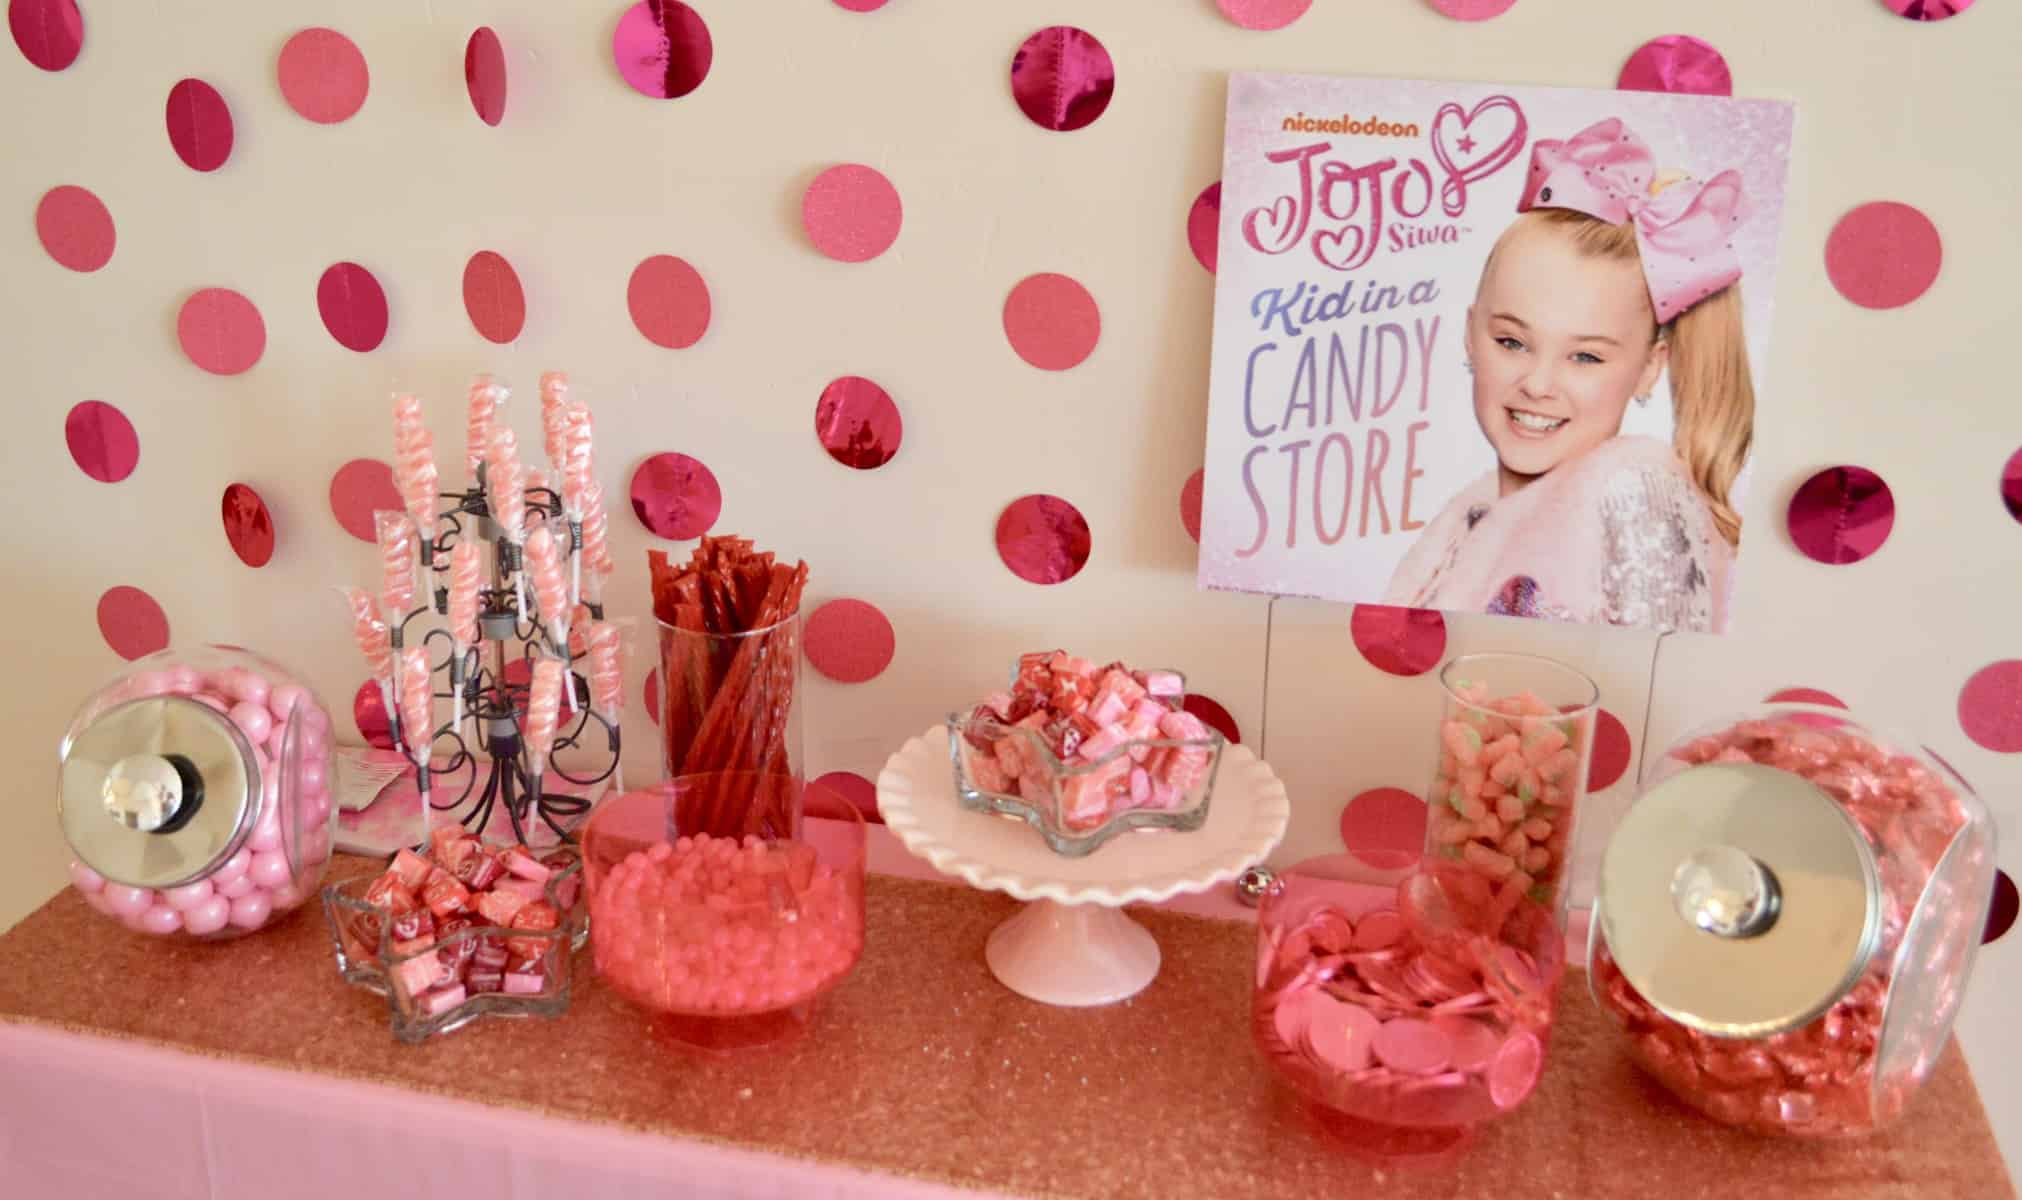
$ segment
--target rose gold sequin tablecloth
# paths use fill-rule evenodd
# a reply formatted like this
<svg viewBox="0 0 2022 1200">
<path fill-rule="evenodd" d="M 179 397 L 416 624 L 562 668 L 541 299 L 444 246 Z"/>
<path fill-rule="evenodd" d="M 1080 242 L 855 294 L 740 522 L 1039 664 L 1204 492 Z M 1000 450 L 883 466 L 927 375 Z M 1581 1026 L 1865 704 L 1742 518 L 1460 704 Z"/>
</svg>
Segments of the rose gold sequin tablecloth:
<svg viewBox="0 0 2022 1200">
<path fill-rule="evenodd" d="M 310 907 L 265 934 L 218 946 L 172 946 L 129 934 L 65 892 L 0 938 L 0 1018 L 264 1065 L 431 1092 L 463 1080 L 483 1085 L 454 1095 L 546 1115 L 1015 1195 L 1091 1198 L 1358 1196 L 1564 1198 L 1745 1196 L 1850 1200 L 1887 1197 L 2006 1198 L 2014 1196 L 1962 1057 L 1953 1046 L 1900 1128 L 1866 1142 L 1834 1144 L 1771 1142 L 1727 1131 L 1688 1114 L 1635 1072 L 1619 1054 L 1577 975 L 1570 975 L 1546 1075 L 1536 1096 L 1451 1165 L 1380 1171 L 1330 1145 L 1252 1047 L 1248 1031 L 1252 927 L 1155 911 L 1143 914 L 1166 954 L 1160 978 L 1134 1001 L 1100 1010 L 1056 1010 L 1024 1001 L 993 982 L 982 960 L 983 940 L 1014 902 L 944 884 L 873 877 L 868 953 L 797 1044 L 725 1059 L 697 1058 L 653 1040 L 646 1018 L 600 987 L 583 952 L 573 1010 L 556 1022 L 488 1020 L 414 1049 L 387 1034 L 383 1002 L 336 980 L 319 911 Z M 357 873 L 363 863 L 339 861 L 338 875 Z"/>
</svg>

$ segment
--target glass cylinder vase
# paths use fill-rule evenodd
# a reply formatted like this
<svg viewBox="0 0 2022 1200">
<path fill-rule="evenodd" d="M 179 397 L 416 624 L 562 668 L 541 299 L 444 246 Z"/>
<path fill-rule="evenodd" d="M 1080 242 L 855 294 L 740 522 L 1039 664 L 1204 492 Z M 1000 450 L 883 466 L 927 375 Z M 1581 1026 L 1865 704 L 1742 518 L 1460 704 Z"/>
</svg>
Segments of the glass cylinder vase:
<svg viewBox="0 0 2022 1200">
<path fill-rule="evenodd" d="M 720 635 L 658 623 L 660 713 L 664 774 L 668 778 L 744 771 L 801 778 L 801 618 L 797 612 L 777 623 L 743 633 Z"/>
</svg>

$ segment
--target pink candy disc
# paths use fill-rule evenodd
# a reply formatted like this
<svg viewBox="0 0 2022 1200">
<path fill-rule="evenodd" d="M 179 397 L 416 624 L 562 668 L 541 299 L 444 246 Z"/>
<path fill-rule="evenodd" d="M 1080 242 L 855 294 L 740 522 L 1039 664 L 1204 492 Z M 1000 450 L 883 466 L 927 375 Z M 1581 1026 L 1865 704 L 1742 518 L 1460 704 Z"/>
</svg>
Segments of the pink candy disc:
<svg viewBox="0 0 2022 1200">
<path fill-rule="evenodd" d="M 662 99 L 678 98 L 690 94 L 706 79 L 713 61 L 713 44 L 707 25 L 696 10 L 678 0 L 640 0 L 624 12 L 614 32 L 612 52 L 615 65 L 627 84 L 644 96 Z"/>
<path fill-rule="evenodd" d="M 1638 48 L 1625 63 L 1618 78 L 1618 89 L 1719 96 L 1732 96 L 1732 78 L 1727 63 L 1715 48 L 1701 39 L 1684 35 L 1670 35 L 1654 39 Z"/>
<path fill-rule="evenodd" d="M 1374 1032 L 1371 1047 L 1376 1057 L 1393 1069 L 1415 1075 L 1431 1075 L 1443 1071 L 1451 1060 L 1453 1047 L 1449 1038 L 1429 1021 L 1413 1017 L 1402 1017 L 1387 1021 Z"/>
<path fill-rule="evenodd" d="M 1043 28 L 1028 37 L 1015 54 L 1010 67 L 1011 92 L 1019 108 L 1032 122 L 1051 131 L 1079 130 L 1100 118 L 1113 98 L 1116 74 L 1113 62 L 1100 41 L 1084 30 L 1065 25 Z"/>
<path fill-rule="evenodd" d="M 1310 1017 L 1313 998 L 1320 993 L 1309 990 L 1287 992 L 1279 997 L 1273 1017 L 1274 1027 L 1280 1039 L 1287 1047 L 1302 1048 Z"/>
<path fill-rule="evenodd" d="M 1360 1071 L 1369 1065 L 1373 1039 L 1379 1027 L 1378 1019 L 1364 1009 L 1335 999 L 1323 992 L 1313 991 L 1309 995 L 1305 1043 L 1315 1057 L 1337 1072 Z"/>
<path fill-rule="evenodd" d="M 1513 1107 L 1527 1097 L 1535 1086 L 1542 1071 L 1543 1051 L 1538 1037 L 1526 1029 L 1515 1033 L 1504 1043 L 1489 1070 L 1488 1082 L 1491 1100 L 1500 1108 Z"/>
<path fill-rule="evenodd" d="M 895 241 L 902 225 L 902 206 L 899 194 L 886 175 L 864 164 L 843 164 L 823 170 L 805 189 L 802 206 L 803 224 L 812 242 L 822 254 L 842 262 L 864 262 L 883 254 Z"/>
<path fill-rule="evenodd" d="M 1092 550 L 1092 537 L 1087 521 L 1073 504 L 1059 497 L 1045 494 L 1029 494 L 1012 501 L 1000 514 L 994 534 L 1000 559 L 1012 573 L 1029 582 L 1045 585 L 1061 583 L 1073 578 L 1086 565 Z"/>
<path fill-rule="evenodd" d="M 1394 945 L 1405 933 L 1405 924 L 1401 916 L 1395 911 L 1385 909 L 1366 914 L 1356 928 L 1354 940 L 1355 949 L 1365 951 L 1382 949 Z"/>
<path fill-rule="evenodd" d="M 1880 475 L 1863 467 L 1848 465 L 1829 468 L 1814 475 L 1794 492 L 1787 511 L 1788 534 L 1801 552 L 1818 562 L 1843 565 L 1861 561 L 1879 549 L 1892 531 L 1895 512 L 1892 492 Z"/>
<path fill-rule="evenodd" d="M 1487 1066 L 1503 1047 L 1503 1042 L 1494 1029 L 1475 1018 L 1457 1015 L 1433 1017 L 1433 1025 L 1447 1037 L 1452 1048 L 1450 1066 L 1457 1071 L 1475 1071 Z"/>
<path fill-rule="evenodd" d="M 363 106 L 369 89 L 369 73 L 364 56 L 349 38 L 329 28 L 309 28 L 292 35 L 284 46 L 276 66 L 279 88 L 290 107 L 305 119 L 321 124 L 334 124 L 350 118 Z"/>
</svg>

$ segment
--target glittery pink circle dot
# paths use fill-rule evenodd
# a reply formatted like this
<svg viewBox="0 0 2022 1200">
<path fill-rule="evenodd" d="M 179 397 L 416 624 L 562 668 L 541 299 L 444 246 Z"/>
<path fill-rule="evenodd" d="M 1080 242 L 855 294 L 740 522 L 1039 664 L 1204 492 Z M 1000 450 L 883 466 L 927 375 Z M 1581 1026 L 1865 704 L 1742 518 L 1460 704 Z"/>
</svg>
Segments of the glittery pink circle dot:
<svg viewBox="0 0 2022 1200">
<path fill-rule="evenodd" d="M 222 521 L 228 540 L 234 551 L 246 565 L 257 568 L 270 561 L 275 548 L 276 536 L 271 515 L 263 499 L 255 489 L 244 483 L 234 482 L 225 489 L 222 498 Z"/>
<path fill-rule="evenodd" d="M 644 96 L 661 99 L 678 98 L 692 93 L 707 78 L 713 59 L 713 44 L 705 21 L 694 9 L 678 0 L 640 0 L 622 14 L 613 37 L 613 59 L 626 83 Z"/>
<path fill-rule="evenodd" d="M 1443 617 L 1438 611 L 1369 604 L 1355 605 L 1351 615 L 1350 632 L 1356 648 L 1371 665 L 1389 674 L 1408 677 L 1423 674 L 1438 665 L 1443 657 L 1447 640 L 1447 632 Z"/>
<path fill-rule="evenodd" d="M 167 647 L 169 643 L 169 627 L 165 614 L 153 597 L 139 588 L 121 585 L 111 588 L 102 594 L 97 605 L 97 622 L 103 638 L 113 651 L 128 660 L 138 659 Z"/>
<path fill-rule="evenodd" d="M 868 470 L 882 466 L 897 453 L 903 438 L 903 421 L 898 409 L 885 389 L 869 379 L 847 375 L 828 383 L 818 399 L 815 416 L 815 430 L 818 439 L 834 461 L 855 469 Z"/>
<path fill-rule="evenodd" d="M 79 468 L 92 479 L 108 483 L 118 482 L 129 476 L 137 466 L 139 450 L 137 434 L 129 419 L 116 406 L 97 400 L 86 400 L 74 406 L 65 418 L 65 439 L 68 450 Z"/>
<path fill-rule="evenodd" d="M 821 674 L 837 682 L 854 684 L 869 681 L 884 671 L 895 654 L 895 635 L 891 623 L 877 606 L 858 599 L 836 599 L 819 606 L 806 620 L 803 636 L 807 660 Z"/>
<path fill-rule="evenodd" d="M 666 451 L 646 458 L 634 472 L 629 489 L 634 513 L 648 530 L 660 537 L 678 541 L 698 538 L 709 531 L 721 513 L 722 497 L 718 481 L 706 465 L 684 454 Z"/>
<path fill-rule="evenodd" d="M 2022 752 L 2022 660 L 2009 659 L 1995 662 L 1981 669 L 1968 679 L 1959 696 L 1957 709 L 1960 725 L 1968 737 L 1983 748 L 2002 753 Z"/>
<path fill-rule="evenodd" d="M 1625 774 L 1632 756 L 1632 743 L 1629 733 L 1620 719 L 1606 709 L 1598 709 L 1595 716 L 1588 786 L 1589 792 L 1598 792 L 1614 784 Z"/>
<path fill-rule="evenodd" d="M 1013 57 L 1010 72 L 1012 94 L 1021 111 L 1033 122 L 1051 131 L 1081 130 L 1101 116 L 1114 96 L 1115 68 L 1109 54 L 1098 39 L 1084 30 L 1065 25 L 1044 28 L 1027 37 Z"/>
<path fill-rule="evenodd" d="M 368 745 L 380 750 L 391 750 L 395 748 L 383 695 L 376 681 L 368 678 L 358 688 L 354 695 L 353 716 L 358 732 Z"/>
<path fill-rule="evenodd" d="M 1189 692 L 1183 697 L 1182 708 L 1222 734 L 1230 744 L 1240 744 L 1242 739 L 1239 727 L 1234 717 L 1222 704 L 1203 694 Z"/>
<path fill-rule="evenodd" d="M 1041 585 L 1057 584 L 1073 578 L 1085 566 L 1092 550 L 1092 538 L 1088 523 L 1073 503 L 1049 494 L 1029 494 L 1012 501 L 1001 513 L 994 530 L 998 553 L 1005 566 L 1021 579 Z"/>
<path fill-rule="evenodd" d="M 898 192 L 885 175 L 871 167 L 859 164 L 843 164 L 823 170 L 808 186 L 803 196 L 802 213 L 804 227 L 817 249 L 826 256 L 844 262 L 862 262 L 879 256 L 895 242 L 902 224 L 902 206 Z"/>
<path fill-rule="evenodd" d="M 476 331 L 487 340 L 499 344 L 508 344 L 517 339 L 524 327 L 526 312 L 525 298 L 520 279 L 507 259 L 493 251 L 483 250 L 476 253 L 467 261 L 462 280 L 462 293 L 467 315 Z"/>
<path fill-rule="evenodd" d="M 2004 506 L 2013 519 L 2022 522 L 2022 450 L 2017 450 L 2005 463 L 2000 482 L 2000 492 Z"/>
<path fill-rule="evenodd" d="M 10 33 L 24 57 L 33 65 L 45 71 L 61 71 L 74 63 L 81 51 L 83 39 L 83 20 L 75 0 L 10 0 L 8 10 Z"/>
<path fill-rule="evenodd" d="M 1199 543 L 1204 485 L 1204 469 L 1197 469 L 1187 477 L 1180 492 L 1179 505 L 1182 524 L 1189 536 L 1194 542 Z"/>
<path fill-rule="evenodd" d="M 2015 922 L 2022 900 L 2014 881 L 2005 871 L 1997 869 L 1987 919 L 1983 928 L 1983 944 L 1995 941 L 2008 932 Z"/>
<path fill-rule="evenodd" d="M 387 299 L 381 286 L 369 270 L 353 262 L 339 262 L 328 268 L 319 279 L 316 291 L 317 306 L 326 329 L 339 344 L 357 352 L 368 352 L 379 346 L 387 333 L 389 318 Z"/>
<path fill-rule="evenodd" d="M 1388 869 L 1407 865 L 1419 856 L 1424 844 L 1428 816 L 1426 804 L 1417 794 L 1391 786 L 1365 790 L 1353 797 L 1343 809 L 1340 820 L 1340 832 L 1345 848 L 1371 865 Z"/>
<path fill-rule="evenodd" d="M 328 124 L 340 123 L 354 115 L 364 104 L 369 88 L 369 74 L 365 57 L 347 36 L 331 29 L 317 27 L 299 31 L 286 42 L 277 61 L 277 80 L 285 100 L 297 114 L 315 123 Z"/>
<path fill-rule="evenodd" d="M 1797 490 L 1790 501 L 1787 517 L 1789 536 L 1800 551 L 1820 563 L 1842 565 L 1862 561 L 1882 546 L 1892 529 L 1895 512 L 1891 490 L 1878 474 L 1859 466 L 1839 466 L 1816 473 Z"/>
<path fill-rule="evenodd" d="M 1847 707 L 1845 703 L 1831 693 L 1806 687 L 1789 687 L 1772 692 L 1765 698 L 1767 703 L 1778 704 L 1784 703 L 1816 705 L 1843 709 Z"/>
<path fill-rule="evenodd" d="M 1465 21 L 1481 21 L 1500 15 L 1514 5 L 1517 0 L 1428 0 L 1433 7 L 1448 17 Z"/>
<path fill-rule="evenodd" d="M 1212 274 L 1217 269 L 1220 213 L 1221 184 L 1218 180 L 1203 189 L 1193 202 L 1187 220 L 1186 230 L 1189 247 L 1199 263 Z"/>
<path fill-rule="evenodd" d="M 645 258 L 635 269 L 628 282 L 627 305 L 636 328 L 650 341 L 665 348 L 682 349 L 697 343 L 708 328 L 711 314 L 710 293 L 700 274 L 685 260 L 665 254 Z"/>
<path fill-rule="evenodd" d="M 1100 337 L 1100 313 L 1094 297 L 1078 281 L 1059 273 L 1038 273 L 1021 280 L 1008 295 L 1002 313 L 1003 327 L 1014 351 L 1029 364 L 1047 370 L 1066 370 L 1079 364 L 1092 353 Z"/>
<path fill-rule="evenodd" d="M 1881 0 L 1891 11 L 1907 19 L 1922 21 L 1939 21 L 1958 15 L 1970 8 L 1975 0 Z"/>
<path fill-rule="evenodd" d="M 234 143 L 234 123 L 224 98 L 214 87 L 201 79 L 184 78 L 171 88 L 165 106 L 165 124 L 172 147 L 180 159 L 193 170 L 207 172 L 215 170 L 228 160 Z"/>
<path fill-rule="evenodd" d="M 650 722 L 658 724 L 660 718 L 661 690 L 657 674 L 657 668 L 649 671 L 643 686 L 643 694 L 644 708 Z"/>
<path fill-rule="evenodd" d="M 482 26 L 474 30 L 467 42 L 464 63 L 466 90 L 474 111 L 485 124 L 496 127 L 501 123 L 505 112 L 508 92 L 506 59 L 500 39 L 490 27 Z"/>
<path fill-rule="evenodd" d="M 256 306 L 242 294 L 226 288 L 204 288 L 187 298 L 178 313 L 177 332 L 181 348 L 193 364 L 216 375 L 236 375 L 253 367 L 263 354 L 266 337 L 264 322 Z"/>
<path fill-rule="evenodd" d="M 1618 77 L 1618 89 L 1718 96 L 1732 96 L 1732 77 L 1727 63 L 1715 48 L 1703 40 L 1685 35 L 1666 35 L 1645 43 L 1627 59 Z"/>
<path fill-rule="evenodd" d="M 1860 205 L 1841 218 L 1829 234 L 1825 250 L 1826 269 L 1835 288 L 1850 302 L 1870 309 L 1888 309 L 1906 305 L 1923 295 L 1939 275 L 1943 256 L 1941 239 L 1934 224 L 1919 210 L 1903 203 L 1883 201 Z"/>
<path fill-rule="evenodd" d="M 391 467 L 384 461 L 360 457 L 345 463 L 331 477 L 328 494 L 331 511 L 339 523 L 351 536 L 368 543 L 376 543 L 375 512 L 388 510 L 401 511 L 404 506 L 395 484 Z"/>
<path fill-rule="evenodd" d="M 45 193 L 38 204 L 35 216 L 37 234 L 46 252 L 59 264 L 74 271 L 88 273 L 103 267 L 112 257 L 116 241 L 115 227 L 109 211 L 94 193 L 80 186 L 60 185 Z"/>
<path fill-rule="evenodd" d="M 1276 30 L 1291 24 L 1305 14 L 1312 4 L 1312 0 L 1216 0 L 1217 6 L 1228 20 L 1245 29 L 1263 31 Z"/>
<path fill-rule="evenodd" d="M 813 781 L 812 786 L 829 789 L 841 796 L 860 812 L 866 821 L 882 824 L 882 817 L 877 805 L 876 786 L 872 781 L 855 772 L 836 771 L 824 774 Z"/>
</svg>

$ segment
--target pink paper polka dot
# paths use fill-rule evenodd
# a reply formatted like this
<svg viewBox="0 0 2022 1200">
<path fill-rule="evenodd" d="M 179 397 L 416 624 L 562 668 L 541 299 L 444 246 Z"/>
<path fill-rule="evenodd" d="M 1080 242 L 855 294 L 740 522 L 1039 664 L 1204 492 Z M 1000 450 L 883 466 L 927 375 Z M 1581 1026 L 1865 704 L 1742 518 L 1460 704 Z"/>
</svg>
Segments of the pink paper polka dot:
<svg viewBox="0 0 2022 1200">
<path fill-rule="evenodd" d="M 995 540 L 1000 559 L 1012 573 L 1029 582 L 1045 585 L 1061 583 L 1073 578 L 1086 564 L 1092 549 L 1092 536 L 1086 520 L 1073 504 L 1055 495 L 1031 494 L 1014 499 L 1001 513 L 995 528 Z"/>
<path fill-rule="evenodd" d="M 497 344 L 508 344 L 517 339 L 523 329 L 526 315 L 525 298 L 520 279 L 507 259 L 493 251 L 485 250 L 476 253 L 468 261 L 463 273 L 462 290 L 466 312 L 473 326 L 482 337 Z"/>
<path fill-rule="evenodd" d="M 61 71 L 73 64 L 81 52 L 84 34 L 82 17 L 75 0 L 10 0 L 8 8 L 9 27 L 15 43 L 29 63 L 45 71 Z"/>
<path fill-rule="evenodd" d="M 1625 63 L 1618 77 L 1618 89 L 1719 96 L 1732 96 L 1732 77 L 1727 63 L 1715 48 L 1701 39 L 1684 35 L 1669 35 L 1651 40 L 1636 50 Z"/>
<path fill-rule="evenodd" d="M 353 262 L 340 262 L 326 269 L 318 283 L 316 295 L 318 309 L 327 330 L 340 345 L 357 352 L 368 352 L 379 346 L 387 333 L 389 318 L 387 299 L 381 286 L 369 270 Z"/>
<path fill-rule="evenodd" d="M 1428 0 L 1433 7 L 1448 17 L 1465 21 L 1481 21 L 1500 15 L 1514 5 L 1517 0 Z"/>
<path fill-rule="evenodd" d="M 1439 665 L 1446 647 L 1447 633 L 1443 617 L 1438 611 L 1368 604 L 1354 606 L 1350 623 L 1351 637 L 1358 651 L 1374 667 L 1389 674 L 1408 677 L 1422 674 Z"/>
<path fill-rule="evenodd" d="M 258 568 L 270 561 L 276 545 L 276 534 L 271 514 L 259 493 L 249 485 L 235 481 L 225 489 L 222 499 L 222 521 L 229 542 L 237 556 L 248 566 Z"/>
<path fill-rule="evenodd" d="M 1280 29 L 1299 19 L 1311 6 L 1313 0 L 1216 0 L 1217 6 L 1231 22 L 1246 29 L 1264 31 Z"/>
<path fill-rule="evenodd" d="M 285 100 L 297 114 L 315 123 L 334 124 L 350 118 L 364 105 L 369 88 L 369 74 L 365 57 L 347 36 L 330 29 L 317 27 L 301 30 L 288 39 L 277 62 L 277 80 Z"/>
<path fill-rule="evenodd" d="M 697 343 L 708 328 L 712 305 L 707 285 L 698 272 L 685 260 L 667 255 L 656 255 L 643 260 L 635 269 L 628 284 L 627 303 L 634 324 L 649 341 L 666 348 L 681 349 Z"/>
<path fill-rule="evenodd" d="M 1780 703 L 1807 704 L 1839 708 L 1843 709 L 1847 707 L 1839 698 L 1828 692 L 1806 687 L 1792 687 L 1778 690 L 1769 694 L 1765 699 L 1767 703 L 1776 704 Z"/>
<path fill-rule="evenodd" d="M 1079 364 L 1092 353 L 1100 337 L 1100 313 L 1093 296 L 1077 281 L 1063 274 L 1043 273 L 1027 276 L 1014 287 L 1006 299 L 1002 316 L 1005 332 L 1014 351 L 1029 364 L 1047 370 L 1066 370 Z"/>
<path fill-rule="evenodd" d="M 882 824 L 882 817 L 878 808 L 876 788 L 872 781 L 856 773 L 847 771 L 837 771 L 824 774 L 813 781 L 813 786 L 829 789 L 845 799 L 862 814 L 867 822 Z"/>
<path fill-rule="evenodd" d="M 1960 14 L 1970 8 L 1975 0 L 1882 0 L 1886 7 L 1898 15 L 1908 19 L 1920 21 L 1938 21 Z"/>
<path fill-rule="evenodd" d="M 377 459 L 359 458 L 347 462 L 333 474 L 329 487 L 329 503 L 334 516 L 347 533 L 363 542 L 376 543 L 375 512 L 390 510 L 398 511 L 404 508 L 389 465 Z"/>
<path fill-rule="evenodd" d="M 169 643 L 169 625 L 164 612 L 152 596 L 139 588 L 121 585 L 111 588 L 102 594 L 97 605 L 97 622 L 103 638 L 113 651 L 128 660 L 138 659 L 167 647 Z"/>
<path fill-rule="evenodd" d="M 177 330 L 181 348 L 193 364 L 213 374 L 236 375 L 253 367 L 263 354 L 266 336 L 263 319 L 251 301 L 238 292 L 223 288 L 204 288 L 187 298 L 178 313 Z"/>
<path fill-rule="evenodd" d="M 165 125 L 172 147 L 180 159 L 193 170 L 207 172 L 215 170 L 228 160 L 234 143 L 234 124 L 226 101 L 215 88 L 201 79 L 184 78 L 172 87 L 165 104 Z"/>
<path fill-rule="evenodd" d="M 1621 779 L 1628 767 L 1632 756 L 1632 742 L 1627 729 L 1617 717 L 1606 709 L 1599 709 L 1596 713 L 1590 762 L 1589 791 L 1596 792 L 1605 789 Z"/>
<path fill-rule="evenodd" d="M 692 93 L 707 78 L 713 59 L 713 42 L 703 18 L 688 5 L 677 0 L 639 0 L 620 17 L 613 39 L 613 59 L 626 83 L 644 96 L 661 99 L 678 98 Z"/>
<path fill-rule="evenodd" d="M 1113 61 L 1102 43 L 1087 31 L 1065 25 L 1046 27 L 1029 36 L 1014 55 L 1009 74 L 1014 101 L 1027 118 L 1044 128 L 1055 131 L 1071 131 L 1085 127 L 1100 117 L 1114 96 L 1115 72 Z"/>
<path fill-rule="evenodd" d="M 1187 477 L 1182 487 L 1179 501 L 1181 522 L 1193 542 L 1199 543 L 1204 484 L 1204 469 L 1197 469 Z"/>
<path fill-rule="evenodd" d="M 473 32 L 467 42 L 464 65 L 466 90 L 474 111 L 485 124 L 496 127 L 504 117 L 508 92 L 506 59 L 500 39 L 491 28 L 481 26 Z"/>
<path fill-rule="evenodd" d="M 1826 269 L 1835 288 L 1850 302 L 1870 309 L 1888 309 L 1903 306 L 1921 297 L 1937 278 L 1942 262 L 1942 245 L 1937 229 L 1921 211 L 1902 203 L 1885 201 L 1863 204 L 1844 215 L 1829 234 L 1825 252 Z"/>
<path fill-rule="evenodd" d="M 2005 871 L 1997 869 L 1987 919 L 1983 928 L 1983 944 L 1995 941 L 2008 932 L 2015 922 L 2022 900 L 2014 881 Z"/>
<path fill-rule="evenodd" d="M 129 419 L 116 406 L 97 400 L 86 400 L 74 406 L 65 417 L 65 444 L 80 470 L 93 479 L 108 483 L 118 482 L 129 476 L 137 466 L 139 450 L 137 434 Z"/>
<path fill-rule="evenodd" d="M 51 188 L 39 201 L 35 216 L 37 234 L 45 250 L 55 262 L 71 270 L 84 273 L 96 271 L 108 263 L 115 249 L 116 235 L 113 220 L 105 205 L 88 189 L 71 184 Z"/>
<path fill-rule="evenodd" d="M 1182 708 L 1222 734 L 1230 744 L 1240 744 L 1242 740 L 1240 730 L 1233 716 L 1223 705 L 1206 695 L 1189 692 L 1183 697 Z"/>
<path fill-rule="evenodd" d="M 1340 832 L 1345 848 L 1372 866 L 1387 869 L 1407 866 L 1420 856 L 1424 845 L 1428 815 L 1426 804 L 1417 794 L 1391 786 L 1365 790 L 1353 797 L 1343 809 L 1340 820 Z"/>
<path fill-rule="evenodd" d="M 1860 466 L 1838 466 L 1815 474 L 1794 493 L 1787 512 L 1788 533 L 1800 552 L 1816 561 L 1837 566 L 1859 562 L 1878 550 L 1892 531 L 1895 509 L 1891 490 L 1879 475 Z"/>
<path fill-rule="evenodd" d="M 891 663 L 895 650 L 895 635 L 891 623 L 875 605 L 856 599 L 836 599 L 823 604 L 807 618 L 803 634 L 806 658 L 822 675 L 841 683 L 862 683 L 877 677 Z"/>
<path fill-rule="evenodd" d="M 380 750 L 394 750 L 395 746 L 383 695 L 376 681 L 369 678 L 359 686 L 354 695 L 353 714 L 355 724 L 360 735 L 368 745 Z"/>
<path fill-rule="evenodd" d="M 644 708 L 651 723 L 658 724 L 660 719 L 661 689 L 657 675 L 657 668 L 649 671 L 643 686 L 643 694 Z"/>
<path fill-rule="evenodd" d="M 1975 673 L 1962 688 L 1957 705 L 1958 721 L 1968 737 L 1983 748 L 2000 753 L 2022 752 L 2022 660 L 2011 659 L 1994 662 Z"/>
<path fill-rule="evenodd" d="M 634 472 L 630 486 L 631 505 L 641 524 L 657 536 L 676 541 L 695 539 L 708 532 L 720 514 L 723 499 L 718 481 L 706 465 L 684 454 L 663 451 L 644 460 Z"/>
<path fill-rule="evenodd" d="M 818 250 L 830 258 L 851 263 L 867 261 L 885 252 L 896 241 L 902 222 L 902 207 L 899 194 L 886 176 L 870 167 L 859 164 L 843 164 L 823 170 L 809 185 L 803 196 L 802 216 L 805 229 Z"/>
<path fill-rule="evenodd" d="M 1189 247 L 1199 263 L 1212 274 L 1217 268 L 1221 184 L 1218 180 L 1206 187 L 1195 199 L 1189 212 L 1186 229 Z"/>
</svg>

